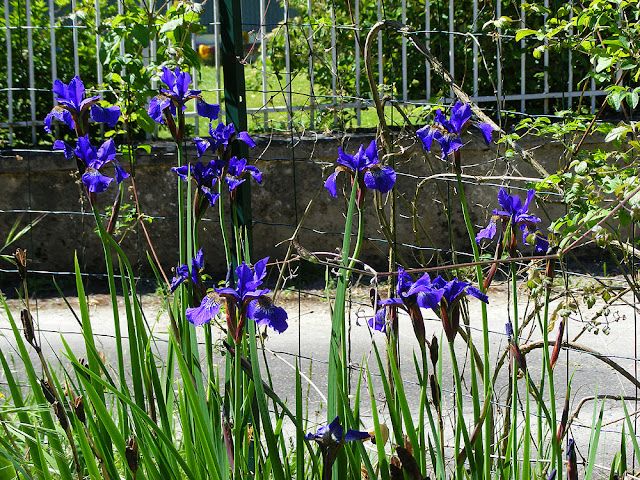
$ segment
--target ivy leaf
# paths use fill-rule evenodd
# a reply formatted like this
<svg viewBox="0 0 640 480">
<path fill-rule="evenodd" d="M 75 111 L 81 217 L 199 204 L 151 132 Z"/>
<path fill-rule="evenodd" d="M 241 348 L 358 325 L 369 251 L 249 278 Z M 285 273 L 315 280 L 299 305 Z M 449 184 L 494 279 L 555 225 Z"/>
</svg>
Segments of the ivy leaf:
<svg viewBox="0 0 640 480">
<path fill-rule="evenodd" d="M 201 66 L 200 63 L 200 59 L 198 55 L 194 49 L 189 45 L 185 43 L 183 46 L 183 52 L 185 57 L 190 65 L 194 67 L 199 71 Z"/>
<path fill-rule="evenodd" d="M 159 34 L 161 34 L 174 31 L 176 28 L 180 27 L 183 23 L 183 18 L 176 18 L 176 19 L 166 22 L 161 28 L 159 32 Z"/>
<path fill-rule="evenodd" d="M 155 122 L 148 114 L 146 109 L 140 109 L 136 111 L 138 124 L 146 133 L 151 134 L 155 131 L 156 126 Z"/>
<path fill-rule="evenodd" d="M 132 30 L 132 34 L 134 38 L 138 41 L 143 48 L 148 48 L 150 41 L 150 36 L 149 29 L 145 25 L 139 24 L 135 24 Z"/>
<path fill-rule="evenodd" d="M 600 56 L 596 57 L 595 69 L 596 73 L 599 73 L 603 71 L 608 69 L 613 63 L 613 58 L 611 57 Z"/>
<path fill-rule="evenodd" d="M 609 94 L 608 99 L 610 104 L 618 111 L 621 107 L 622 100 L 626 97 L 626 93 L 623 89 L 618 91 L 611 91 Z"/>
<path fill-rule="evenodd" d="M 516 42 L 528 36 L 533 35 L 539 33 L 535 30 L 529 29 L 522 29 L 517 32 L 515 38 Z"/>
<path fill-rule="evenodd" d="M 640 99 L 640 95 L 637 88 L 630 92 L 627 96 L 627 102 L 631 107 L 631 108 L 635 109 L 638 104 Z"/>
<path fill-rule="evenodd" d="M 624 126 L 620 126 L 613 129 L 607 134 L 605 138 L 605 142 L 610 142 L 615 140 L 619 140 L 621 137 L 626 136 L 626 134 L 629 128 L 627 125 L 622 125 Z"/>
</svg>

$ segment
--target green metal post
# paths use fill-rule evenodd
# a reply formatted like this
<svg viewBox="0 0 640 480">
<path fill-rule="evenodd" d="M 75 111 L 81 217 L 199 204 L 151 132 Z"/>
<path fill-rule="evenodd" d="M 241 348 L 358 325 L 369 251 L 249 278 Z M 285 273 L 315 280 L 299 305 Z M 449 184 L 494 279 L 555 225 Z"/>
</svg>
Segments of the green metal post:
<svg viewBox="0 0 640 480">
<path fill-rule="evenodd" d="M 222 62 L 224 83 L 224 106 L 227 124 L 233 123 L 237 132 L 247 131 L 246 94 L 245 88 L 244 65 L 240 62 L 244 57 L 242 27 L 241 0 L 219 0 Z M 252 221 L 251 214 L 251 190 L 249 181 L 245 181 L 238 187 L 237 200 L 239 223 L 246 228 L 249 245 L 249 252 L 253 251 Z M 248 147 L 242 142 L 233 142 L 233 154 L 241 158 L 246 158 L 248 153 Z"/>
</svg>

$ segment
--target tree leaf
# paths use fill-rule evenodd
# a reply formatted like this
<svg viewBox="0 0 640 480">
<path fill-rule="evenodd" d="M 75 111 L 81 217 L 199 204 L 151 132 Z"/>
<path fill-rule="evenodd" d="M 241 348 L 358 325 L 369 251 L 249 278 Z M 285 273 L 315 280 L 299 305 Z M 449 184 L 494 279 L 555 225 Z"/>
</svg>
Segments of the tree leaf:
<svg viewBox="0 0 640 480">
<path fill-rule="evenodd" d="M 132 30 L 132 34 L 135 39 L 145 48 L 149 47 L 150 40 L 150 36 L 149 29 L 145 25 L 139 24 L 135 24 Z"/>
<path fill-rule="evenodd" d="M 522 29 L 517 32 L 515 38 L 516 42 L 528 36 L 533 35 L 539 33 L 535 30 L 529 29 Z"/>
<path fill-rule="evenodd" d="M 171 20 L 165 23 L 161 28 L 159 32 L 159 34 L 161 34 L 174 31 L 176 28 L 180 27 L 183 23 L 183 18 L 176 18 L 178 19 Z"/>
</svg>

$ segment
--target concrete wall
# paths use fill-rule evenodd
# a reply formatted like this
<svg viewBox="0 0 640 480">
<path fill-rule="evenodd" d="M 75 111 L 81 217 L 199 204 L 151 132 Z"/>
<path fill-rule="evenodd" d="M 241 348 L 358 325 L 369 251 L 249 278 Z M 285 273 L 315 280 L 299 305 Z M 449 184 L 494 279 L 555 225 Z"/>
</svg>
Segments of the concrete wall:
<svg viewBox="0 0 640 480">
<path fill-rule="evenodd" d="M 300 244 L 313 251 L 332 251 L 341 246 L 346 204 L 340 192 L 344 175 L 339 176 L 339 196 L 334 200 L 321 185 L 332 171 L 341 141 L 345 152 L 353 154 L 361 143 L 367 144 L 374 138 L 372 133 L 341 137 L 323 136 L 298 138 L 257 136 L 258 145 L 251 153 L 251 159 L 263 172 L 262 186 L 252 181 L 252 206 L 254 222 L 255 258 L 282 259 L 287 245 L 275 246 L 290 237 L 309 202 L 321 188 L 299 238 Z M 26 236 L 16 244 L 27 249 L 33 270 L 73 272 L 74 252 L 78 252 L 82 269 L 91 273 L 105 272 L 102 248 L 93 231 L 95 227 L 87 202 L 82 195 L 74 160 L 66 160 L 59 153 L 24 152 L 6 152 L 0 159 L 0 239 L 2 243 L 19 214 L 15 210 L 83 212 L 88 214 L 50 213 Z M 414 139 L 403 139 L 404 151 L 396 157 L 398 176 L 398 245 L 420 246 L 423 250 L 401 246 L 400 252 L 411 265 L 433 260 L 434 248 L 447 250 L 451 245 L 445 207 L 450 204 L 453 221 L 451 227 L 456 249 L 469 252 L 470 245 L 463 223 L 455 186 L 451 177 L 422 180 L 430 175 L 451 172 L 451 168 L 436 155 L 429 155 L 427 161 Z M 168 272 L 178 261 L 176 176 L 169 169 L 176 164 L 175 149 L 171 144 L 154 144 L 151 154 L 138 156 L 135 171 L 135 182 L 142 210 L 156 219 L 146 227 L 163 266 Z M 468 137 L 462 155 L 465 174 L 476 175 L 537 177 L 536 173 L 519 159 L 507 161 L 475 138 Z M 216 209 L 207 212 L 200 235 L 207 265 L 207 272 L 218 278 L 225 270 Z M 477 185 L 469 184 L 466 189 L 474 224 L 480 228 L 486 224 L 492 208 L 497 207 L 496 196 L 502 180 L 495 178 Z M 382 239 L 373 205 L 373 195 L 368 192 L 365 209 L 365 234 L 370 240 L 365 243 L 361 258 L 376 267 L 386 271 L 386 245 L 377 239 Z M 152 276 L 146 257 L 147 243 L 140 230 L 128 232 L 122 244 L 139 274 Z M 535 156 L 552 173 L 561 162 L 563 150 L 556 142 L 531 139 L 523 144 L 530 148 L 537 142 Z M 98 203 L 102 210 L 113 201 L 115 189 L 111 187 L 99 196 Z M 549 223 L 539 203 L 535 208 L 546 227 Z M 506 180 L 515 187 L 526 187 L 523 181 Z M 561 206 L 550 212 L 552 217 L 565 211 Z M 127 200 L 131 199 L 131 182 L 127 180 Z M 411 204 L 415 206 L 418 223 L 413 221 Z M 195 161 L 195 151 L 189 148 L 188 157 Z M 422 188 L 416 193 L 417 186 L 422 182 Z M 5 263 L 0 268 L 11 268 Z"/>
</svg>

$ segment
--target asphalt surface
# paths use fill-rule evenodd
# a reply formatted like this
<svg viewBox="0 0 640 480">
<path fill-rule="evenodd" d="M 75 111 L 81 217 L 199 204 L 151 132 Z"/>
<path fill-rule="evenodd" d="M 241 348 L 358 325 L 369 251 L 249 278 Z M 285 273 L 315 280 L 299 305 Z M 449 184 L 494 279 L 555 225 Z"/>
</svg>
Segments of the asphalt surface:
<svg viewBox="0 0 640 480">
<path fill-rule="evenodd" d="M 592 318 L 604 306 L 600 300 L 589 310 L 577 294 L 574 298 L 581 310 L 568 316 L 568 338 L 572 340 L 584 329 L 575 343 L 597 351 L 598 355 L 564 348 L 554 372 L 557 416 L 561 415 L 567 384 L 571 381 L 570 413 L 577 413 L 568 435 L 575 437 L 579 459 L 588 457 L 594 402 L 589 399 L 576 411 L 582 400 L 595 395 L 636 396 L 636 386 L 601 360 L 599 356 L 609 358 L 636 377 L 637 331 L 638 324 L 631 295 L 625 296 L 598 319 L 600 325 L 589 330 Z M 331 323 L 329 305 L 320 290 L 284 293 L 278 301 L 289 313 L 289 329 L 281 335 L 268 330 L 264 345 L 274 389 L 279 396 L 291 404 L 295 401 L 295 362 L 299 355 L 309 428 L 315 431 L 316 425 L 326 421 L 327 364 Z M 349 356 L 352 369 L 352 384 L 355 389 L 360 367 L 370 368 L 375 380 L 373 392 L 369 392 L 364 381 L 361 399 L 361 413 L 365 426 L 371 426 L 371 394 L 375 399 L 380 418 L 389 424 L 371 341 L 376 343 L 381 352 L 385 351 L 384 335 L 368 330 L 365 319 L 373 313 L 368 300 L 368 288 L 356 290 L 351 297 L 347 330 L 350 339 Z M 32 304 L 45 356 L 54 365 L 68 364 L 60 337 L 64 337 L 78 357 L 84 356 L 84 341 L 75 317 L 60 298 L 40 300 Z M 488 311 L 491 367 L 492 371 L 507 346 L 505 324 L 512 314 L 506 286 L 498 284 L 490 289 Z M 104 353 L 107 365 L 116 366 L 113 320 L 109 295 L 100 294 L 90 296 L 90 315 L 98 348 Z M 596 464 L 608 468 L 615 453 L 619 450 L 623 413 L 620 400 L 607 399 L 604 406 L 603 421 Z M 407 396 L 412 407 L 418 409 L 420 392 L 413 367 L 413 352 L 419 351 L 408 315 L 400 314 L 400 331 L 401 368 Z M 158 354 L 162 356 L 167 347 L 169 320 L 158 297 L 147 295 L 142 297 L 142 305 L 148 324 L 153 330 Z M 455 342 L 458 363 L 465 374 L 465 415 L 469 428 L 473 428 L 468 349 L 459 335 Z M 454 399 L 450 357 L 446 350 L 443 354 L 443 383 L 445 422 L 449 429 L 452 424 Z M 17 375 L 21 376 L 21 360 L 17 355 L 6 315 L 3 310 L 0 314 L 0 347 L 5 355 L 12 359 Z M 475 346 L 482 352 L 480 301 L 471 298 L 469 302 L 469 326 Z M 495 389 L 499 423 L 509 384 L 508 362 L 500 369 Z M 441 323 L 431 311 L 424 311 L 427 339 L 435 335 L 443 342 Z M 539 381 L 542 362 L 541 349 L 527 354 L 527 363 L 532 379 Z M 519 343 L 523 345 L 541 340 L 535 319 L 522 332 Z M 533 303 L 518 303 L 519 324 L 532 312 Z M 9 306 L 14 317 L 19 322 L 20 301 L 10 299 Z M 640 409 L 640 402 L 627 400 L 630 413 Z M 216 329 L 215 340 L 218 348 L 224 335 Z M 4 373 L 0 371 L 0 391 L 6 387 Z M 71 307 L 78 312 L 78 299 L 70 298 Z M 522 379 L 518 381 L 520 393 L 524 391 L 525 385 Z M 121 314 L 121 327 L 126 330 L 125 317 Z M 453 445 L 450 430 L 447 443 Z M 596 469 L 602 476 L 609 471 Z M 118 305 L 122 313 L 123 303 L 121 298 Z M 198 340 L 205 342 L 201 331 Z M 555 329 L 549 339 L 557 337 Z"/>
</svg>

